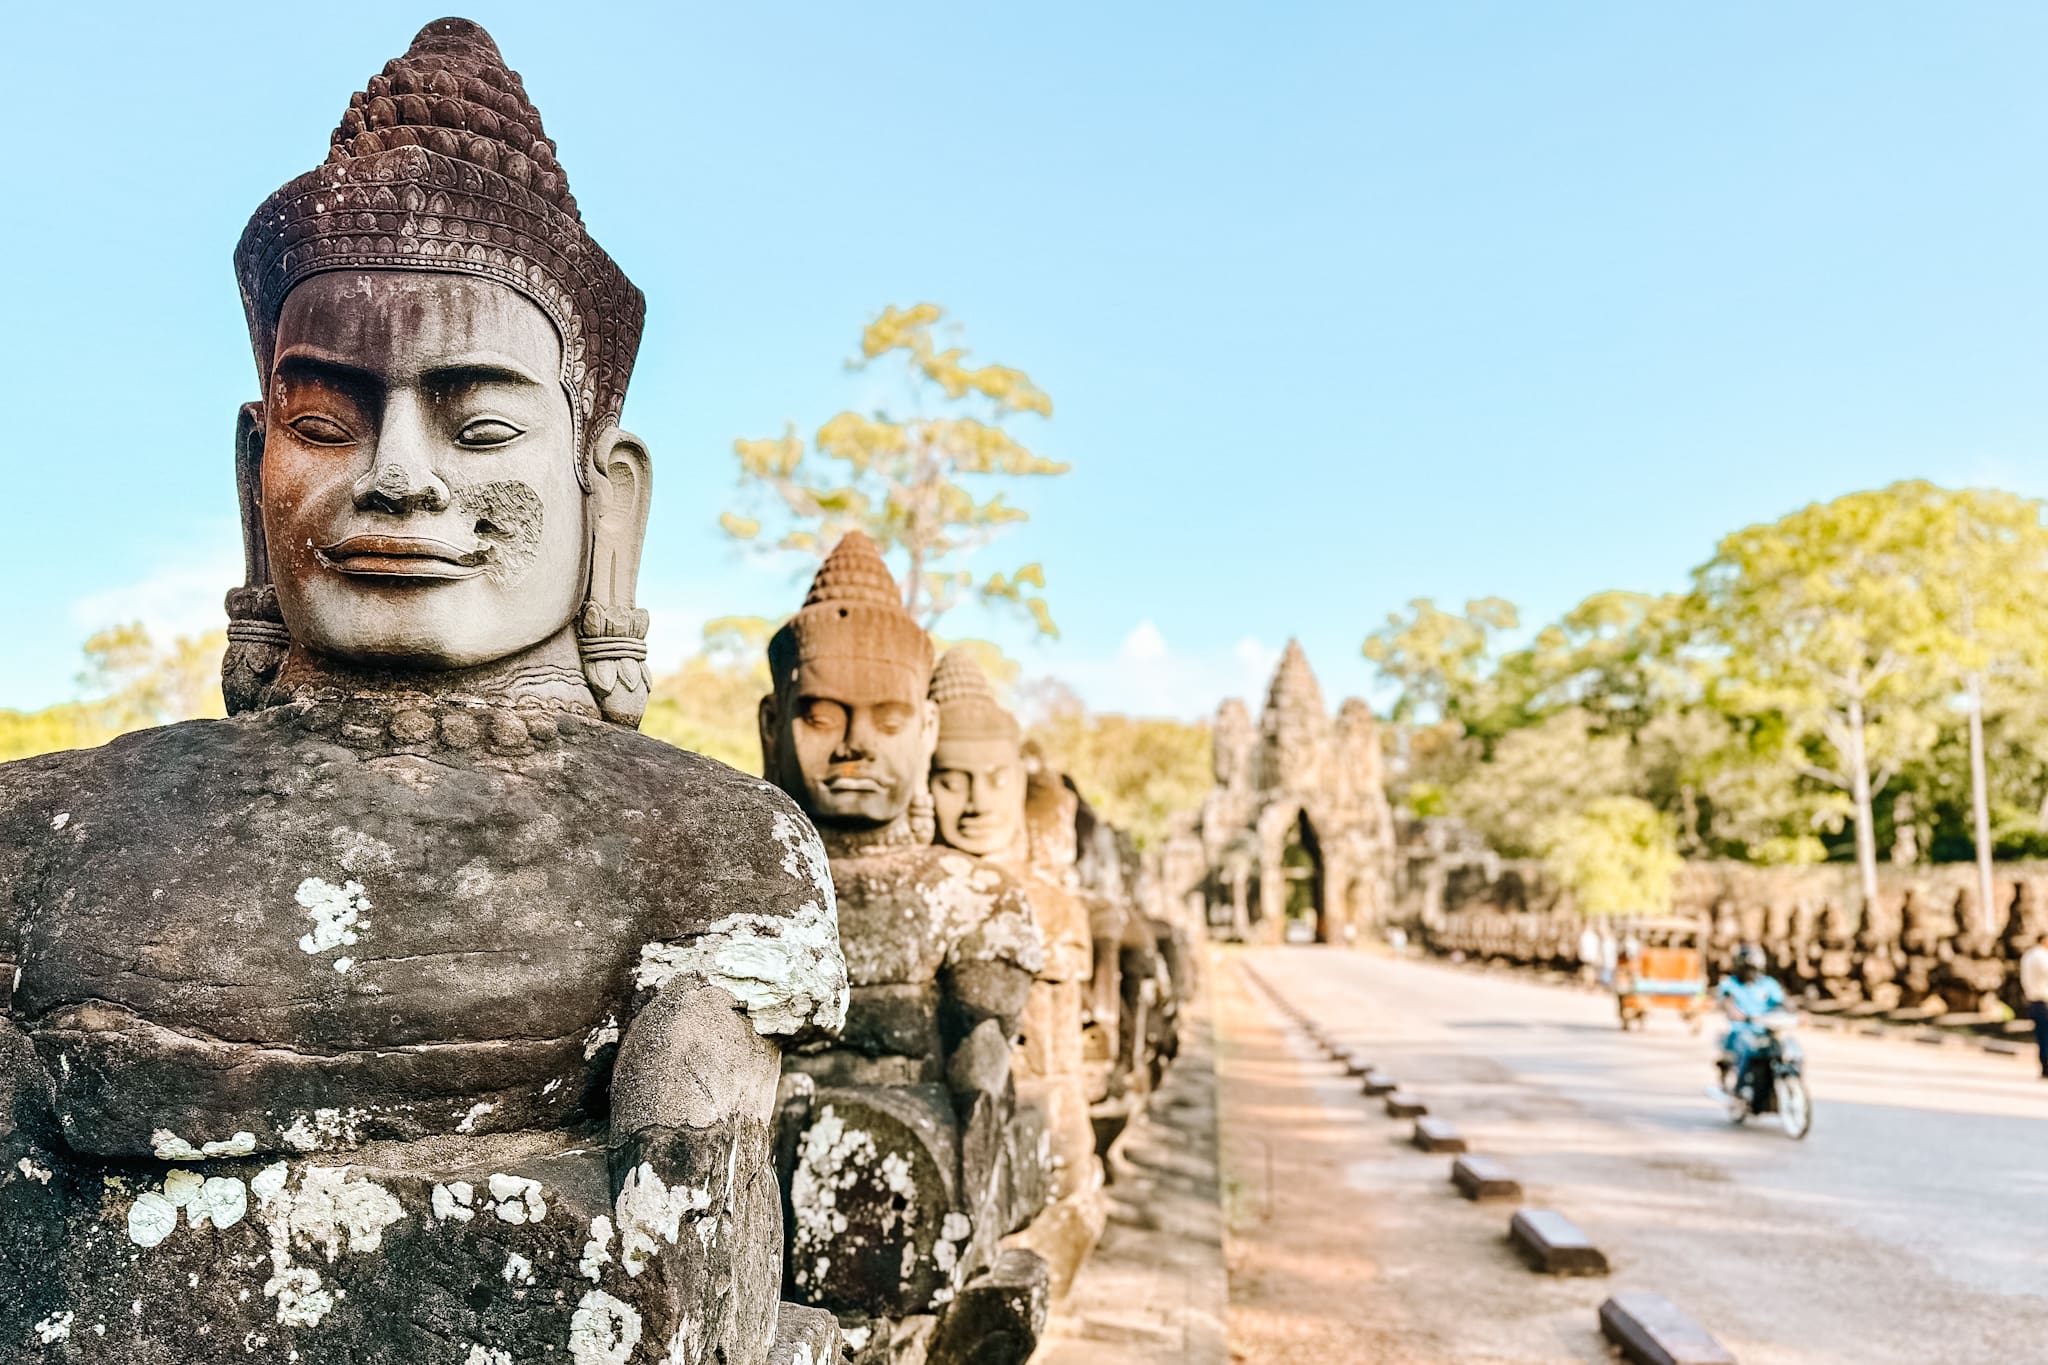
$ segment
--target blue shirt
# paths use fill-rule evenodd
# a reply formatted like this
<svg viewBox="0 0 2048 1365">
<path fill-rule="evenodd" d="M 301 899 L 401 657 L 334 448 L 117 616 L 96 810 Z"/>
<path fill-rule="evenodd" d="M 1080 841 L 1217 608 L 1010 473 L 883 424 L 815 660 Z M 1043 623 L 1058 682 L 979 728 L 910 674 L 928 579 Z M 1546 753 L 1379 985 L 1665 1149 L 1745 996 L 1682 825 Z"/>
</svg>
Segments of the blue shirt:
<svg viewBox="0 0 2048 1365">
<path fill-rule="evenodd" d="M 1722 1001 L 1733 1000 L 1742 1013 L 1753 1019 L 1785 1006 L 1786 996 L 1782 986 L 1772 977 L 1760 974 L 1755 981 L 1744 983 L 1737 976 L 1730 975 L 1723 978 L 1719 984 L 1717 995 Z"/>
</svg>

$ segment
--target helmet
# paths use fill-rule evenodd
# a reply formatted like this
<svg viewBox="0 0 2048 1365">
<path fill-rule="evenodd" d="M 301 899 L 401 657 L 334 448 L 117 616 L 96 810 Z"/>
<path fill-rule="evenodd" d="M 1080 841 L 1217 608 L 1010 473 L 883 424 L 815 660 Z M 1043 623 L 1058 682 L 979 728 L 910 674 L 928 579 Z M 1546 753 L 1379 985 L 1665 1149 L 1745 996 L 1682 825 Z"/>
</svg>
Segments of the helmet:
<svg viewBox="0 0 2048 1365">
<path fill-rule="evenodd" d="M 1767 968 L 1767 959 L 1763 949 L 1754 943 L 1742 944 L 1736 951 L 1734 965 L 1738 971 L 1745 970 L 1761 973 Z"/>
</svg>

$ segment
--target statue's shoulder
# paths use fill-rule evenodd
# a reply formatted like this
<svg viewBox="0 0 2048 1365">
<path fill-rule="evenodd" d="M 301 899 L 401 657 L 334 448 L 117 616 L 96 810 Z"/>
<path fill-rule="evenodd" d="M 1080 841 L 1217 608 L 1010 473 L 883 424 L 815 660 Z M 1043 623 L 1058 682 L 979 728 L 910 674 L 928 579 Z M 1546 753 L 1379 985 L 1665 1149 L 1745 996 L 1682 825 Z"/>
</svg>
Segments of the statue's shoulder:
<svg viewBox="0 0 2048 1365">
<path fill-rule="evenodd" d="M 588 755 L 616 787 L 612 801 L 631 836 L 647 921 L 635 979 L 640 988 L 656 988 L 680 974 L 694 973 L 734 994 L 761 1033 L 795 1039 L 837 1030 L 844 1022 L 847 987 L 830 866 L 817 831 L 792 800 L 774 785 L 708 758 L 619 727 L 590 736 Z"/>
<path fill-rule="evenodd" d="M 945 933 L 951 944 L 951 958 L 1002 959 L 1036 974 L 1044 965 L 1044 940 L 1026 882 L 1001 865 L 948 848 L 929 848 L 922 883 L 946 915 Z"/>
<path fill-rule="evenodd" d="M 156 796 L 172 800 L 175 794 L 164 778 L 191 771 L 195 757 L 232 748 L 240 739 L 230 721 L 188 721 L 129 733 L 96 747 L 58 751 L 0 764 L 0 963 L 12 963 L 20 908 L 17 897 L 33 883 L 32 868 L 63 860 L 66 849 L 77 844 L 87 830 L 108 820 L 124 824 L 137 802 Z"/>
</svg>

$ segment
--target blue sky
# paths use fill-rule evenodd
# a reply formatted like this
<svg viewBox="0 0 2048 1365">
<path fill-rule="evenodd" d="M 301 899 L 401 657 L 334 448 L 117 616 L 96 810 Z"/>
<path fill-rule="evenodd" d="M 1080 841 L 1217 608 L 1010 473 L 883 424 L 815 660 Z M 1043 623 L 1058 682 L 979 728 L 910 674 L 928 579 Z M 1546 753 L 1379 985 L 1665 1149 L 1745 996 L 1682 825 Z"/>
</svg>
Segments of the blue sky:
<svg viewBox="0 0 2048 1365">
<path fill-rule="evenodd" d="M 656 657 L 678 657 L 707 616 L 787 611 L 801 594 L 791 570 L 736 553 L 713 524 L 733 491 L 732 437 L 812 426 L 866 392 L 840 365 L 882 304 L 935 300 L 962 322 L 977 357 L 1026 367 L 1058 404 L 1036 443 L 1075 472 L 1021 495 L 1036 519 L 988 553 L 989 568 L 1043 560 L 1064 640 L 1039 647 L 1014 626 L 959 618 L 948 630 L 991 634 L 1104 707 L 1197 714 L 1256 683 L 1289 633 L 1301 636 L 1333 697 L 1369 685 L 1360 638 L 1409 597 L 1506 596 L 1540 619 L 1608 587 L 1676 588 L 1723 532 L 1838 493 L 1914 476 L 2048 493 L 2048 100 L 2040 76 L 2048 9 L 2036 3 L 1502 4 L 472 4 L 541 108 L 592 230 L 650 297 L 650 324 L 626 413 L 659 462 L 641 599 L 656 611 Z M 0 516 L 0 705 L 37 706 L 66 696 L 89 628 L 136 616 L 168 631 L 208 628 L 239 565 L 229 447 L 235 408 L 256 391 L 228 258 L 245 218 L 270 189 L 316 164 L 346 99 L 436 11 L 374 1 L 316 11 L 272 4 L 34 6 L 12 17 L 0 71 L 10 209 L 0 220 L 11 280 L 0 352 L 9 415 Z"/>
</svg>

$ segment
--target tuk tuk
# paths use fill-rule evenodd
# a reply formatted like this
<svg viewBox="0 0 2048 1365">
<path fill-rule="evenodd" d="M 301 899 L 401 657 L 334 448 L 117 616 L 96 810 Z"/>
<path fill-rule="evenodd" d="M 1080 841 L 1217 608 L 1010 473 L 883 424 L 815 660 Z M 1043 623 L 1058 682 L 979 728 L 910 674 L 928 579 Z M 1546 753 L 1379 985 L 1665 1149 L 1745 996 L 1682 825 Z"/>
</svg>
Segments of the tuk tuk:
<svg viewBox="0 0 2048 1365">
<path fill-rule="evenodd" d="M 1667 1010 L 1680 1016 L 1694 1033 L 1711 1006 L 1701 924 L 1678 916 L 1629 921 L 1623 929 L 1626 948 L 1617 965 L 1614 984 L 1621 1027 L 1625 1030 L 1644 1026 L 1653 1008 Z"/>
</svg>

